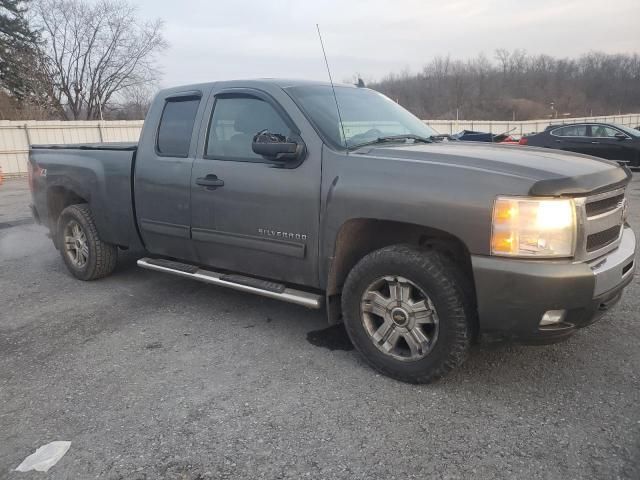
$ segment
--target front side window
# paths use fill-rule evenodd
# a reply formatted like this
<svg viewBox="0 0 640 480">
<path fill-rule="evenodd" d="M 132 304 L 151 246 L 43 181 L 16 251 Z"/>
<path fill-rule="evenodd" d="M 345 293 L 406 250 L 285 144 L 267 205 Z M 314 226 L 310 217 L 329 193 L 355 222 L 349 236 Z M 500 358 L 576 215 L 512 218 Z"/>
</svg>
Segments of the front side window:
<svg viewBox="0 0 640 480">
<path fill-rule="evenodd" d="M 620 125 L 616 124 L 615 127 L 620 130 L 628 136 L 632 138 L 640 138 L 640 127 L 637 129 L 630 128 L 623 125 Z"/>
<path fill-rule="evenodd" d="M 254 97 L 223 97 L 216 99 L 209 129 L 206 151 L 206 156 L 210 158 L 234 160 L 255 161 L 263 161 L 263 157 L 253 152 L 252 145 L 254 136 L 261 131 L 266 130 L 272 133 L 289 136 L 290 129 L 271 104 Z"/>
<path fill-rule="evenodd" d="M 343 135 L 331 86 L 315 85 L 307 86 L 290 87 L 286 89 L 316 127 L 333 146 L 338 148 L 351 147 L 366 143 L 381 137 L 401 135 L 413 135 L 428 139 L 438 133 L 395 102 L 378 92 L 365 88 L 336 86 L 335 90 L 345 135 Z"/>
<path fill-rule="evenodd" d="M 159 154 L 163 156 L 182 157 L 188 156 L 196 114 L 200 103 L 200 98 L 189 97 L 185 98 L 168 99 L 165 104 L 158 130 L 156 147 Z"/>
<path fill-rule="evenodd" d="M 622 133 L 618 130 L 607 126 L 601 125 L 591 125 L 591 137 L 606 138 L 614 138 L 616 134 Z"/>
<path fill-rule="evenodd" d="M 568 137 L 587 137 L 587 125 L 575 125 L 573 126 L 569 126 L 556 129 L 552 131 L 553 136 Z"/>
</svg>

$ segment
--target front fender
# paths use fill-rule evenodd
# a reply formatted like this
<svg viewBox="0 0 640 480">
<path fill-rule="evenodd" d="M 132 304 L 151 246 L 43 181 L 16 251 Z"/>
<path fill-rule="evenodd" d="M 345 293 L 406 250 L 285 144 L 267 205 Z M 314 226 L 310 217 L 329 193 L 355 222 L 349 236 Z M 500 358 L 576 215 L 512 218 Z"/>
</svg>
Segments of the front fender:
<svg viewBox="0 0 640 480">
<path fill-rule="evenodd" d="M 323 173 L 320 256 L 320 283 L 326 285 L 331 263 L 336 251 L 338 234 L 342 226 L 355 219 L 366 218 L 415 225 L 444 232 L 460 240 L 471 254 L 488 255 L 490 246 L 492 208 L 496 194 L 525 194 L 531 186 L 530 178 L 510 177 L 507 182 L 503 175 L 478 169 L 472 169 L 435 162 L 430 163 L 342 154 L 325 149 L 323 160 Z"/>
</svg>

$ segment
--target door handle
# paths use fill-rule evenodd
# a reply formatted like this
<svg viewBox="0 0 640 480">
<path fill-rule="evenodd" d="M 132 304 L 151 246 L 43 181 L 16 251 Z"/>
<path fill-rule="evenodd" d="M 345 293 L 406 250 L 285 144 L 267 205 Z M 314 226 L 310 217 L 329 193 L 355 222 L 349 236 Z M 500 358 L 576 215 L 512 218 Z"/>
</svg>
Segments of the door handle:
<svg viewBox="0 0 640 480">
<path fill-rule="evenodd" d="M 195 184 L 206 187 L 208 189 L 213 190 L 219 187 L 224 186 L 224 181 L 220 179 L 215 175 L 210 174 L 203 177 L 197 178 Z"/>
<path fill-rule="evenodd" d="M 598 141 L 591 141 L 591 144 L 600 144 L 600 142 Z"/>
</svg>

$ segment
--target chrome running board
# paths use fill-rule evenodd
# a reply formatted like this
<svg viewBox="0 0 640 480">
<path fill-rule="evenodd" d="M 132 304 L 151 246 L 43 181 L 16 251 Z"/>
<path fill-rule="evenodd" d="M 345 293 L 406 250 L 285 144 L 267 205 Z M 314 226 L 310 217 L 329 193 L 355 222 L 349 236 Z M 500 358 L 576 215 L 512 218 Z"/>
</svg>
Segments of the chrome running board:
<svg viewBox="0 0 640 480">
<path fill-rule="evenodd" d="M 183 277 L 188 278 L 215 285 L 222 286 L 267 297 L 276 299 L 314 309 L 320 309 L 324 300 L 322 295 L 289 288 L 282 284 L 235 274 L 226 274 L 204 269 L 196 266 L 163 259 L 142 258 L 137 261 L 137 265 L 142 268 L 168 273 Z"/>
</svg>

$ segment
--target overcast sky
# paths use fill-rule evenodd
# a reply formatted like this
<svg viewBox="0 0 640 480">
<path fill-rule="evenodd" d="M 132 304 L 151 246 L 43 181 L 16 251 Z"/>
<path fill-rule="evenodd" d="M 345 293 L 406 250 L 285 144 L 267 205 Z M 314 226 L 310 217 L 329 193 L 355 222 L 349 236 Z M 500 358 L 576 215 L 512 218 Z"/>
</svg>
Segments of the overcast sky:
<svg viewBox="0 0 640 480">
<path fill-rule="evenodd" d="M 380 79 L 390 72 L 398 72 L 405 69 L 416 72 L 434 56 L 450 54 L 454 58 L 467 58 L 483 52 L 492 59 L 496 48 L 521 48 L 533 53 L 545 53 L 556 56 L 576 56 L 591 50 L 631 53 L 640 51 L 640 0 L 438 0 L 325 0 L 181 0 L 136 0 L 141 16 L 147 18 L 161 17 L 165 22 L 165 34 L 170 46 L 161 59 L 164 72 L 161 86 L 234 78 L 278 77 L 327 79 L 315 24 L 320 24 L 334 79 L 342 82 L 358 72 L 366 79 Z"/>
</svg>

